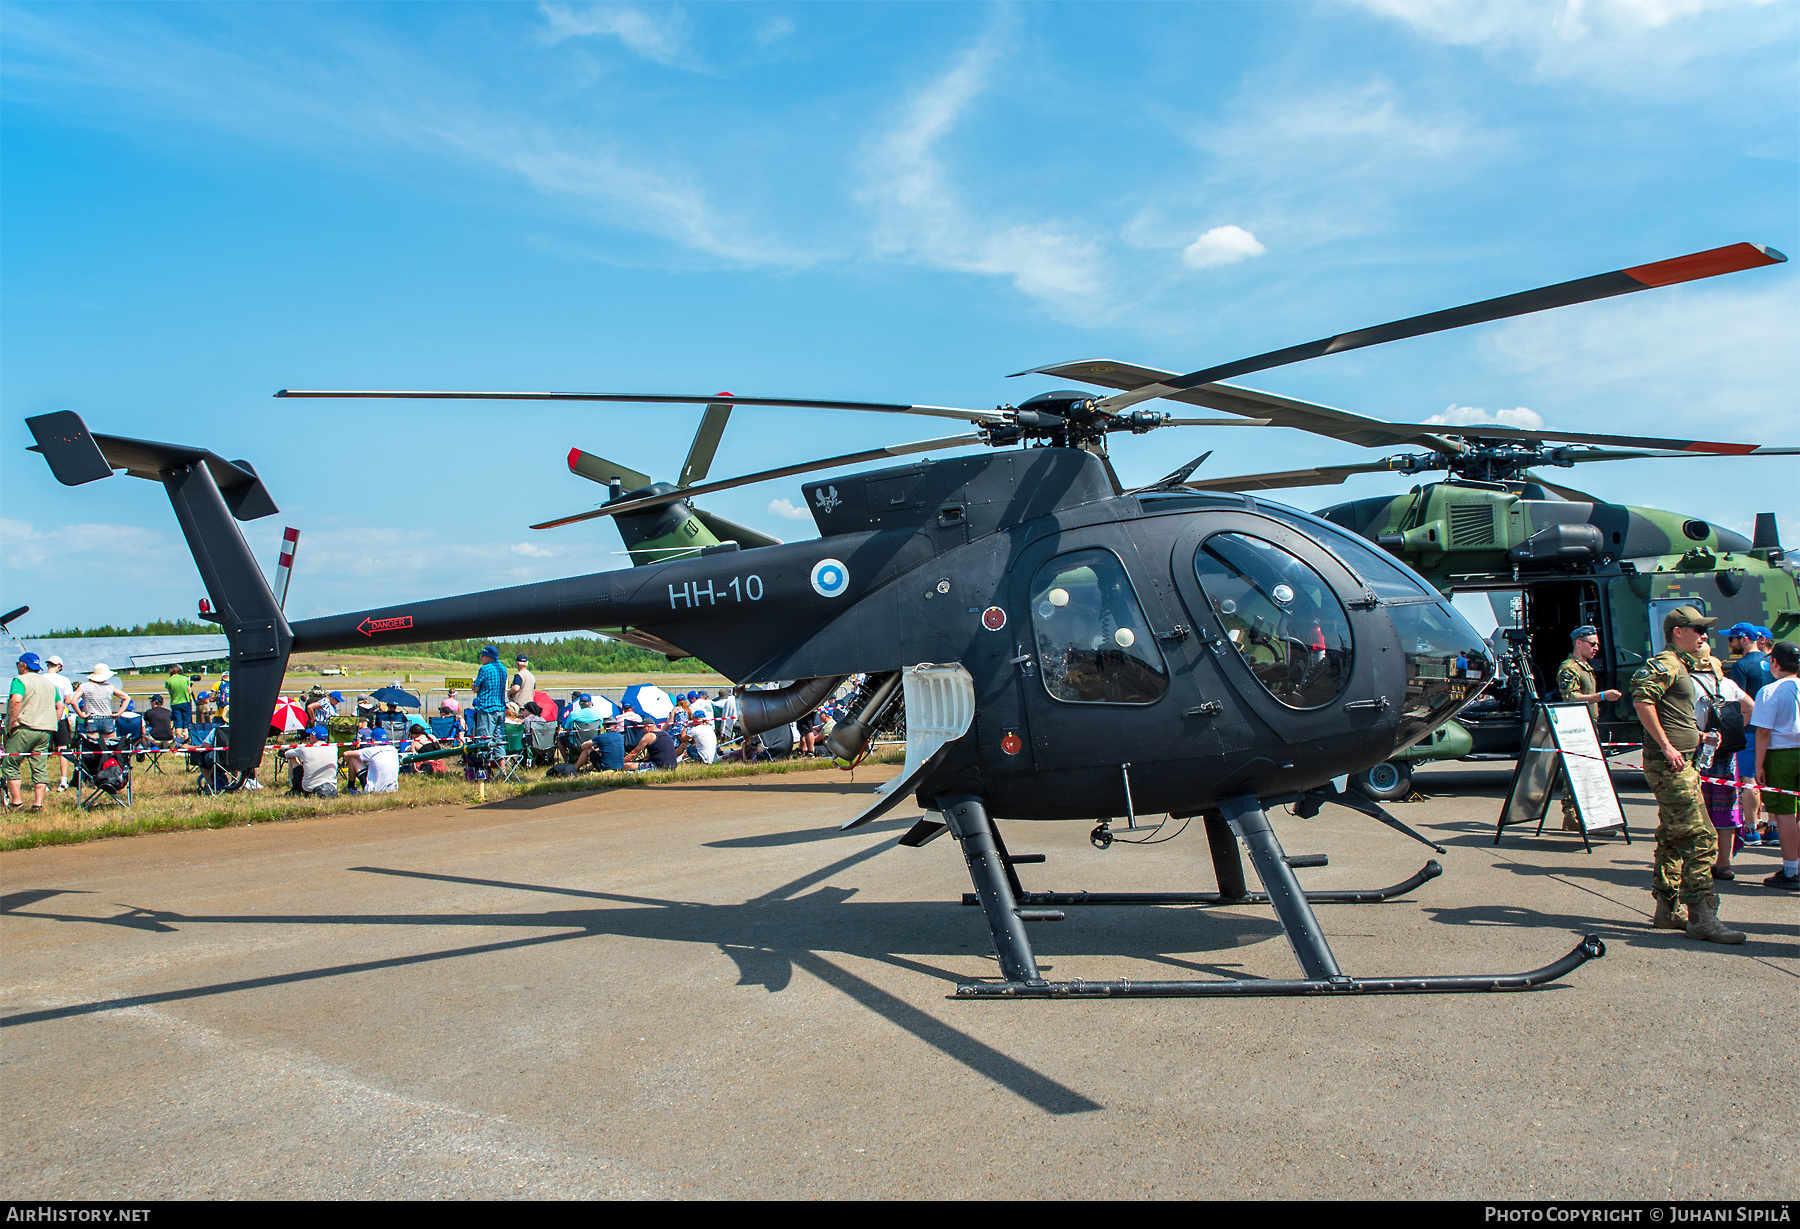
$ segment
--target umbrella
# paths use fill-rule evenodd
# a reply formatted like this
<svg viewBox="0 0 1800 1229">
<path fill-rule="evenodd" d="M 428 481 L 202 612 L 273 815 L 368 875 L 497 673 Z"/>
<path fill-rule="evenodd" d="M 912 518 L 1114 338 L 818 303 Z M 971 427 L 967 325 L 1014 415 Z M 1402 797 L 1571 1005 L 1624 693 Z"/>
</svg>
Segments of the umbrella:
<svg viewBox="0 0 1800 1229">
<path fill-rule="evenodd" d="M 619 705 L 603 695 L 592 693 L 590 706 L 603 717 L 618 715 L 621 711 Z"/>
<path fill-rule="evenodd" d="M 664 720 L 672 714 L 675 707 L 674 702 L 667 692 L 653 685 L 641 684 L 629 687 L 624 693 L 621 703 L 622 707 L 633 709 L 652 720 Z"/>
<path fill-rule="evenodd" d="M 307 724 L 307 714 L 304 707 L 291 700 L 282 700 L 275 707 L 270 720 L 270 731 L 276 733 L 289 733 L 305 728 Z"/>
<path fill-rule="evenodd" d="M 371 698 L 380 703 L 391 703 L 399 706 L 415 708 L 419 707 L 421 702 L 419 697 L 396 687 L 390 687 L 378 689 L 371 693 Z"/>
<path fill-rule="evenodd" d="M 553 722 L 558 721 L 559 709 L 557 702 L 553 700 L 549 694 L 541 690 L 534 692 L 533 698 L 539 705 L 544 719 Z"/>
</svg>

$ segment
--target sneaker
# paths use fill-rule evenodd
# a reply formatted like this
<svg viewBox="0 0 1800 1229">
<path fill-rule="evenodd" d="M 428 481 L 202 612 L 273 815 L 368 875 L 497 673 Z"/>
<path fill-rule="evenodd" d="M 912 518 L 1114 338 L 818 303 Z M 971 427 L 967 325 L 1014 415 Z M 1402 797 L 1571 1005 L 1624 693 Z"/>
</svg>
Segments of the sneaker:
<svg viewBox="0 0 1800 1229">
<path fill-rule="evenodd" d="M 63 781 L 57 785 L 57 792 L 66 792 L 68 788 L 68 781 Z"/>
<path fill-rule="evenodd" d="M 1763 886 L 1790 891 L 1800 891 L 1800 875 L 1789 874 L 1784 871 L 1763 879 Z"/>
<path fill-rule="evenodd" d="M 1759 834 L 1753 830 L 1747 830 L 1740 835 L 1739 842 L 1743 847 L 1757 846 L 1761 844 L 1761 839 Z"/>
</svg>

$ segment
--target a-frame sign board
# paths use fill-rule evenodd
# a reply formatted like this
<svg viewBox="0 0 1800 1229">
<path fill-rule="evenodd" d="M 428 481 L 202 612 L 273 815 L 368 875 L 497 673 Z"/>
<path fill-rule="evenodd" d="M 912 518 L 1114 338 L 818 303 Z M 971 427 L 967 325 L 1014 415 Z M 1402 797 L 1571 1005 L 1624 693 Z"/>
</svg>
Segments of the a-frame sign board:
<svg viewBox="0 0 1800 1229">
<path fill-rule="evenodd" d="M 1630 845 L 1631 838 L 1587 704 L 1577 701 L 1539 704 L 1498 821 L 1494 844 L 1498 844 L 1506 827 L 1535 822 L 1540 835 L 1550 804 L 1566 781 L 1573 796 L 1585 848 L 1591 853 L 1590 834 L 1618 829 Z"/>
</svg>

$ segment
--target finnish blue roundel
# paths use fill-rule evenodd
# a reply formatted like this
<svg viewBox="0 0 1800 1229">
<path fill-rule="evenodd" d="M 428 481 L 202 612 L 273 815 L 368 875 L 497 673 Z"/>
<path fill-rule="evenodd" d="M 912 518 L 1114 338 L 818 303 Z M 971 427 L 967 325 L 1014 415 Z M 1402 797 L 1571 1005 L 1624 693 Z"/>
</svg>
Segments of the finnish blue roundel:
<svg viewBox="0 0 1800 1229">
<path fill-rule="evenodd" d="M 840 596 L 847 590 L 849 583 L 848 570 L 843 563 L 835 559 L 828 558 L 819 561 L 812 569 L 810 578 L 813 589 L 822 596 L 830 598 Z"/>
</svg>

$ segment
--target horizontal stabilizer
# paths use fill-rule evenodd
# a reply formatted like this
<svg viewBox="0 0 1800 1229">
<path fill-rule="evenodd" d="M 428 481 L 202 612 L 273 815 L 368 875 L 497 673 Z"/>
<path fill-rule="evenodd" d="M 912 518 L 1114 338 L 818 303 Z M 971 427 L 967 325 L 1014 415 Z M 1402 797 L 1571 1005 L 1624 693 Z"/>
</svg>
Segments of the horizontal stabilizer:
<svg viewBox="0 0 1800 1229">
<path fill-rule="evenodd" d="M 196 464 L 204 464 L 235 519 L 254 520 L 279 511 L 248 461 L 229 461 L 209 451 L 195 447 L 90 433 L 79 415 L 71 411 L 59 411 L 25 420 L 37 442 L 32 450 L 43 454 L 59 482 L 73 487 L 109 476 L 120 468 L 133 476 L 162 482 L 163 475 Z"/>
</svg>

